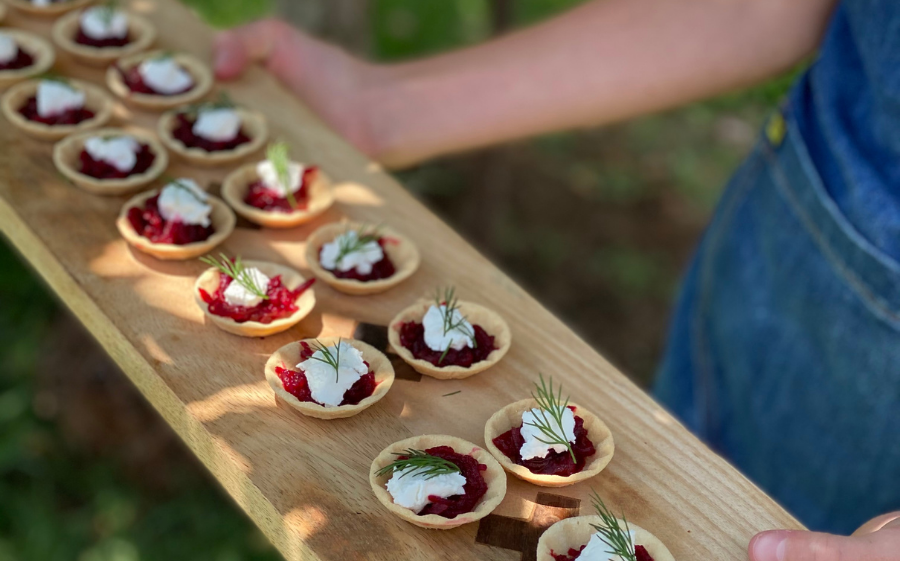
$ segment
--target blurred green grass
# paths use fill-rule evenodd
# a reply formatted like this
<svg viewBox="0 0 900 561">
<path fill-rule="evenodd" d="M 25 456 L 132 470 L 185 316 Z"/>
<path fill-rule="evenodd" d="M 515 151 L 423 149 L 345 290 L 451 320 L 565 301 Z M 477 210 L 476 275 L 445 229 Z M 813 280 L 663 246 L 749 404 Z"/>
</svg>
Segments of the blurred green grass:
<svg viewBox="0 0 900 561">
<path fill-rule="evenodd" d="M 50 324 L 60 309 L 9 248 L 0 244 L 0 338 L 5 346 L 0 362 L 0 561 L 149 561 L 171 559 L 216 561 L 271 560 L 279 558 L 258 532 L 211 480 L 190 469 L 171 493 L 161 495 L 123 475 L 115 454 L 98 456 L 68 444 L 56 426 L 35 414 L 35 368 Z M 695 236 L 717 199 L 720 188 L 747 149 L 746 141 L 732 142 L 720 138 L 729 127 L 750 134 L 782 95 L 793 77 L 787 76 L 754 89 L 608 129 L 546 136 L 490 154 L 493 167 L 509 166 L 513 185 L 528 186 L 552 182 L 568 205 L 579 205 L 599 215 L 605 211 L 639 214 L 665 197 L 674 197 L 678 212 L 689 217 Z M 611 326 L 631 338 L 635 330 L 647 330 L 646 314 L 658 316 L 671 299 L 681 263 L 637 235 L 617 230 L 589 236 L 586 229 L 565 230 L 558 219 L 533 218 L 524 205 L 499 210 L 481 240 L 490 254 L 566 315 L 588 335 L 608 342 L 612 355 L 630 371 L 644 377 L 651 371 L 657 350 L 645 340 L 630 350 L 620 350 L 613 333 L 606 339 L 589 331 L 597 322 L 596 303 L 577 299 L 590 290 L 605 296 L 600 300 L 622 302 L 622 321 Z M 495 23 L 490 0 L 374 0 L 369 5 L 373 57 L 393 61 L 468 44 L 490 37 Z M 460 229 L 465 229 L 466 199 L 477 198 L 473 185 L 491 186 L 473 159 L 457 158 L 438 162 L 401 174 L 409 188 L 437 208 Z M 268 14 L 275 8 L 274 0 L 185 0 L 215 26 L 227 27 Z M 512 3 L 514 24 L 525 25 L 577 4 L 581 0 L 517 0 Z M 558 281 L 578 275 L 588 288 L 577 290 Z M 626 321 L 632 317 L 637 325 L 629 331 Z"/>
</svg>

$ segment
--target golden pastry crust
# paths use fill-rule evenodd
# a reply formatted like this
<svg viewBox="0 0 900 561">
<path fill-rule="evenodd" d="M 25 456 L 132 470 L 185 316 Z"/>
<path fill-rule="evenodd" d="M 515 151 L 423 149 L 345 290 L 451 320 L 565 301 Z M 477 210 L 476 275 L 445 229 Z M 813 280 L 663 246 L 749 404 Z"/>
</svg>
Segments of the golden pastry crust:
<svg viewBox="0 0 900 561">
<path fill-rule="evenodd" d="M 129 12 L 124 12 L 128 19 L 130 43 L 120 47 L 96 47 L 80 44 L 75 41 L 80 27 L 80 18 L 83 11 L 69 13 L 57 20 L 52 29 L 51 36 L 58 47 L 71 55 L 81 63 L 94 66 L 106 66 L 121 58 L 126 57 L 150 48 L 156 38 L 156 30 L 148 20 Z"/>
<path fill-rule="evenodd" d="M 373 462 L 370 469 L 369 480 L 376 497 L 392 513 L 417 526 L 429 529 L 450 529 L 482 519 L 493 511 L 504 499 L 507 487 L 506 475 L 498 462 L 486 451 L 472 443 L 457 437 L 442 435 L 424 435 L 409 438 L 395 443 L 385 448 Z M 450 519 L 433 514 L 421 516 L 406 508 L 395 504 L 392 497 L 385 487 L 390 478 L 389 474 L 378 476 L 377 472 L 394 461 L 397 453 L 410 449 L 423 450 L 437 446 L 449 446 L 459 453 L 473 456 L 479 463 L 487 466 L 486 470 L 481 473 L 488 487 L 487 491 L 475 510 Z"/>
<path fill-rule="evenodd" d="M 27 119 L 19 113 L 19 109 L 24 105 L 29 98 L 35 95 L 39 84 L 39 80 L 30 80 L 14 86 L 7 91 L 0 102 L 0 108 L 3 114 L 10 123 L 28 135 L 41 140 L 58 140 L 67 136 L 100 127 L 107 123 L 112 116 L 113 108 L 113 103 L 110 97 L 101 89 L 87 83 L 70 79 L 69 84 L 78 89 L 84 91 L 86 95 L 85 106 L 96 114 L 95 116 L 76 125 L 48 125 Z"/>
<path fill-rule="evenodd" d="M 122 70 L 129 70 L 147 60 L 164 55 L 164 51 L 153 51 L 151 52 L 141 52 L 121 58 L 118 62 L 107 69 L 106 76 L 107 87 L 118 97 L 135 106 L 148 110 L 161 111 L 178 107 L 196 102 L 208 94 L 214 85 L 214 78 L 212 72 L 208 66 L 194 56 L 182 53 L 176 53 L 170 56 L 194 78 L 194 87 L 182 94 L 167 96 L 133 92 L 125 83 L 122 76 Z"/>
<path fill-rule="evenodd" d="M 537 551 L 537 561 L 553 561 L 551 551 L 557 554 L 567 553 L 570 548 L 578 549 L 587 544 L 591 537 L 596 531 L 591 525 L 601 526 L 603 522 L 599 516 L 590 515 L 569 518 L 561 520 L 553 525 L 542 534 L 538 542 Z M 673 556 L 662 542 L 650 532 L 628 521 L 628 528 L 635 533 L 634 545 L 642 545 L 655 561 L 675 561 Z M 619 519 L 620 524 L 624 528 L 625 522 Z"/>
<path fill-rule="evenodd" d="M 270 356 L 265 366 L 265 375 L 277 398 L 302 414 L 319 419 L 327 420 L 345 418 L 356 415 L 380 401 L 388 392 L 392 386 L 395 377 L 394 370 L 388 358 L 374 347 L 358 340 L 334 337 L 326 337 L 318 339 L 308 339 L 283 346 Z M 327 346 L 336 344 L 341 339 L 360 351 L 375 376 L 376 386 L 372 395 L 364 399 L 358 405 L 342 405 L 335 407 L 327 407 L 311 402 L 302 402 L 285 390 L 274 368 L 280 366 L 294 370 L 300 361 L 301 343 L 305 342 L 311 345 L 317 343 Z"/>
<path fill-rule="evenodd" d="M 415 358 L 412 353 L 400 343 L 400 325 L 412 321 L 421 323 L 430 306 L 434 304 L 434 300 L 423 298 L 394 317 L 389 324 L 388 335 L 391 346 L 396 353 L 419 373 L 439 379 L 463 379 L 487 370 L 499 362 L 507 353 L 511 345 L 511 333 L 507 323 L 496 312 L 474 303 L 463 301 L 458 302 L 460 311 L 470 323 L 480 325 L 490 335 L 495 337 L 495 350 L 484 360 L 467 367 L 453 365 L 442 367 L 435 366 L 429 362 Z"/>
<path fill-rule="evenodd" d="M 173 152 L 191 164 L 207 167 L 214 167 L 234 163 L 260 150 L 266 143 L 268 136 L 268 126 L 264 116 L 260 113 L 251 111 L 241 108 L 235 108 L 242 120 L 242 127 L 250 141 L 232 150 L 214 152 L 210 152 L 197 148 L 189 147 L 174 137 L 172 133 L 177 123 L 177 115 L 182 111 L 177 109 L 162 114 L 158 124 L 158 134 L 162 142 Z"/>
<path fill-rule="evenodd" d="M 581 472 L 568 476 L 534 474 L 526 467 L 514 463 L 494 445 L 493 439 L 515 427 L 521 427 L 523 412 L 539 407 L 535 399 L 524 399 L 506 406 L 494 414 L 485 425 L 484 437 L 487 449 L 507 471 L 519 478 L 539 486 L 548 487 L 559 487 L 568 486 L 586 480 L 599 474 L 611 461 L 615 449 L 613 436 L 607 425 L 598 417 L 586 409 L 574 403 L 568 404 L 576 409 L 575 414 L 584 420 L 584 427 L 588 432 L 588 437 L 596 449 L 595 453 Z"/>
<path fill-rule="evenodd" d="M 215 231 L 206 241 L 182 245 L 154 243 L 137 233 L 132 226 L 127 217 L 129 209 L 136 207 L 143 208 L 145 201 L 158 194 L 160 190 L 153 190 L 135 196 L 125 203 L 116 222 L 118 230 L 128 243 L 140 251 L 162 260 L 186 260 L 199 257 L 209 252 L 229 237 L 235 228 L 236 217 L 229 207 L 222 201 L 214 196 L 210 196 L 208 201 L 212 208 L 210 218 Z"/>
<path fill-rule="evenodd" d="M 53 155 L 54 164 L 60 172 L 79 187 L 93 194 L 107 196 L 130 194 L 137 191 L 158 178 L 165 172 L 168 166 L 168 153 L 153 135 L 145 131 L 108 128 L 85 132 L 66 137 L 55 145 Z M 86 175 L 78 171 L 80 156 L 88 139 L 100 136 L 130 136 L 147 145 L 155 157 L 152 166 L 143 173 L 133 175 L 123 179 L 97 179 Z"/>
<path fill-rule="evenodd" d="M 395 266 L 395 274 L 386 279 L 364 282 L 352 279 L 341 279 L 322 267 L 319 260 L 319 255 L 324 244 L 333 241 L 338 235 L 353 229 L 361 229 L 363 224 L 347 222 L 327 224 L 313 232 L 307 239 L 306 250 L 307 265 L 317 277 L 338 291 L 353 295 L 365 295 L 383 292 L 399 284 L 411 276 L 417 270 L 420 263 L 420 256 L 418 250 L 410 240 L 390 228 L 380 227 L 382 237 L 389 239 L 391 243 L 386 243 L 384 249 Z"/>
<path fill-rule="evenodd" d="M 47 72 L 54 64 L 56 55 L 53 47 L 49 42 L 34 34 L 14 29 L 2 29 L 3 33 L 13 38 L 20 47 L 34 58 L 34 63 L 26 68 L 15 70 L 0 70 L 0 88 L 6 88 L 22 81 Z M 0 11 L 6 8 L 0 4 Z"/>
<path fill-rule="evenodd" d="M 56 17 L 67 12 L 86 6 L 94 2 L 94 0 L 71 0 L 64 2 L 55 2 L 45 6 L 37 6 L 26 0 L 5 0 L 9 5 L 21 11 L 31 15 L 47 17 Z"/>
<path fill-rule="evenodd" d="M 334 203 L 334 195 L 332 191 L 332 181 L 320 168 L 316 173 L 312 182 L 308 187 L 308 205 L 306 209 L 293 211 L 289 213 L 266 211 L 250 206 L 244 202 L 249 186 L 260 179 L 256 170 L 257 164 L 246 164 L 229 175 L 224 181 L 221 191 L 223 199 L 241 216 L 252 222 L 268 228 L 292 228 L 312 220 L 326 211 Z"/>
<path fill-rule="evenodd" d="M 5 4 L 1 3 L 0 4 L 0 23 L 1 23 L 5 20 L 7 13 L 7 8 Z"/>
<path fill-rule="evenodd" d="M 212 295 L 218 290 L 220 274 L 218 269 L 210 268 L 199 277 L 195 283 L 194 290 L 194 298 L 198 305 L 202 309 L 208 320 L 224 331 L 237 335 L 247 337 L 264 337 L 285 331 L 298 323 L 312 311 L 315 305 L 315 295 L 312 286 L 305 291 L 295 300 L 298 310 L 289 316 L 267 323 L 252 321 L 239 323 L 229 318 L 211 314 L 208 305 L 201 297 L 199 292 L 200 288 Z M 247 260 L 242 263 L 248 268 L 255 267 L 270 278 L 280 274 L 284 286 L 291 290 L 295 289 L 307 280 L 295 270 L 275 263 Z"/>
</svg>

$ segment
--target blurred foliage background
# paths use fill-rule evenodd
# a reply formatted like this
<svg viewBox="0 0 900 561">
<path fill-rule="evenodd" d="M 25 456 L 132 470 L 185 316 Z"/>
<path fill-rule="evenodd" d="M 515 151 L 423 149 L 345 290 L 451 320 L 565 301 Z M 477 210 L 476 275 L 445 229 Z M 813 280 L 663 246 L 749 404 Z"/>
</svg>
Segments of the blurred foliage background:
<svg viewBox="0 0 900 561">
<path fill-rule="evenodd" d="M 760 123 L 790 85 L 791 75 L 750 90 L 607 128 L 553 135 L 433 162 L 399 174 L 404 184 L 642 385 L 648 383 L 661 352 L 668 313 L 682 269 L 728 177 L 752 145 Z M 172 559 L 213 561 L 274 560 L 280 557 L 215 484 L 78 325 L 64 313 L 6 245 L 0 244 L 0 337 L 5 346 L 0 360 L 0 561 L 148 561 Z M 275 12 L 362 55 L 386 61 L 419 56 L 488 39 L 493 35 L 546 18 L 580 0 L 185 0 L 214 26 L 227 27 Z"/>
</svg>

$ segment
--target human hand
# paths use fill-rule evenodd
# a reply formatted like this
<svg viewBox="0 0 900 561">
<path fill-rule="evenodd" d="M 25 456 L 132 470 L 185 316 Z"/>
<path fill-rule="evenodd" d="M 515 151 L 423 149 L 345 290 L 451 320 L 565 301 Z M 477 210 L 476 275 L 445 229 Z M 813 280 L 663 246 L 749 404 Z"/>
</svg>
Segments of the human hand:
<svg viewBox="0 0 900 561">
<path fill-rule="evenodd" d="M 379 67 L 357 59 L 336 47 L 313 38 L 283 21 L 276 19 L 265 19 L 220 33 L 214 42 L 213 69 L 219 79 L 230 80 L 239 77 L 252 63 L 261 63 L 307 104 L 332 128 L 369 156 L 378 157 L 378 145 L 367 118 L 367 112 L 372 111 L 372 104 L 367 95 L 379 81 Z"/>
<path fill-rule="evenodd" d="M 751 561 L 900 561 L 900 511 L 873 519 L 848 537 L 813 532 L 777 530 L 758 533 L 751 541 L 748 548 Z"/>
</svg>

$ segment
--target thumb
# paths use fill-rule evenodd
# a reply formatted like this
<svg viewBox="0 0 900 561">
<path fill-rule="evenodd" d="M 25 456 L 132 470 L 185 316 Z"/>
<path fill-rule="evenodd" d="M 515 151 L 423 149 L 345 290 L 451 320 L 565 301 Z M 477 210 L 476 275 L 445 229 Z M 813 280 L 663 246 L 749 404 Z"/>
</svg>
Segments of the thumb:
<svg viewBox="0 0 900 561">
<path fill-rule="evenodd" d="M 900 529 L 886 526 L 883 530 L 859 537 L 845 537 L 828 534 L 802 531 L 787 531 L 779 530 L 760 533 L 751 540 L 749 547 L 750 560 L 755 561 L 900 561 Z"/>
<path fill-rule="evenodd" d="M 267 62 L 272 57 L 276 46 L 291 30 L 289 25 L 277 19 L 265 19 L 219 33 L 215 40 L 213 65 L 216 76 L 221 79 L 227 80 L 236 78 L 251 64 L 257 62 Z"/>
</svg>

